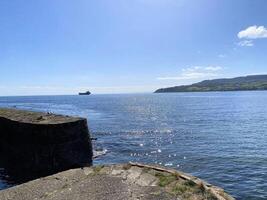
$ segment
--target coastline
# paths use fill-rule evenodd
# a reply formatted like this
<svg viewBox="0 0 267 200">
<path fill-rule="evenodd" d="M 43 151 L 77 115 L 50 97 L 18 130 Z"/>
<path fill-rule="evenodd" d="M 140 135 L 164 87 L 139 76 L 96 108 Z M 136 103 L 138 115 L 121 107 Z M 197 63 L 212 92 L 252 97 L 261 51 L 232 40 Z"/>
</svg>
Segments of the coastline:
<svg viewBox="0 0 267 200">
<path fill-rule="evenodd" d="M 24 174 L 27 170 L 27 175 L 33 175 L 31 179 L 25 179 L 26 183 L 6 189 L 0 191 L 0 199 L 7 199 L 43 199 L 50 198 L 50 194 L 57 195 L 57 191 L 60 191 L 61 184 L 54 183 L 53 180 L 60 180 L 65 184 L 69 184 L 68 179 L 69 173 L 75 181 L 76 186 L 83 187 L 85 179 L 88 181 L 89 187 L 93 187 L 90 182 L 97 176 L 99 176 L 98 184 L 103 185 L 107 184 L 106 189 L 110 190 L 110 194 L 103 193 L 95 188 L 94 192 L 90 192 L 86 195 L 90 196 L 99 195 L 103 197 L 100 199 L 107 199 L 117 189 L 109 188 L 113 181 L 119 181 L 119 185 L 133 191 L 131 194 L 135 193 L 134 188 L 139 188 L 145 196 L 146 192 L 145 188 L 148 187 L 154 191 L 146 198 L 155 197 L 153 193 L 161 191 L 163 195 L 160 199 L 170 199 L 180 197 L 187 199 L 195 198 L 200 199 L 208 195 L 207 199 L 230 200 L 234 200 L 231 196 L 227 194 L 221 189 L 213 186 L 193 176 L 178 171 L 157 166 L 147 165 L 136 163 L 131 163 L 123 165 L 111 165 L 90 167 L 90 160 L 93 155 L 79 148 L 80 153 L 87 153 L 88 158 L 86 163 L 79 161 L 82 168 L 77 168 L 74 160 L 75 166 L 63 160 L 61 165 L 65 167 L 59 167 L 51 169 L 51 161 L 55 162 L 55 158 L 61 160 L 66 156 L 73 159 L 76 154 L 71 155 L 67 153 L 69 150 L 73 151 L 71 143 L 67 142 L 68 144 L 58 158 L 55 153 L 50 157 L 44 156 L 50 151 L 51 147 L 50 141 L 54 140 L 53 144 L 64 135 L 73 134 L 80 138 L 79 133 L 86 133 L 90 138 L 87 126 L 83 118 L 77 118 L 66 116 L 44 113 L 12 109 L 0 109 L 1 150 L 4 155 L 12 160 L 8 159 L 8 163 L 5 167 L 13 173 L 15 169 L 17 175 Z M 20 165 L 16 168 L 17 157 L 23 149 L 20 148 L 25 148 L 38 155 L 34 163 L 38 160 L 37 165 L 29 165 L 28 159 L 32 160 L 31 154 L 24 152 L 25 156 L 19 160 Z M 5 136 L 6 131 L 13 136 L 11 140 L 18 140 L 18 147 L 8 147 L 14 143 Z M 91 144 L 87 142 L 89 138 L 80 137 L 87 144 L 87 148 L 92 149 Z M 71 199 L 73 194 L 71 193 L 65 193 L 63 199 Z M 47 132 L 49 126 L 53 126 L 49 132 L 53 135 L 43 135 L 42 131 Z M 40 139 L 43 145 L 42 154 L 38 153 Z M 46 136 L 50 138 L 48 143 L 43 143 Z M 79 176 L 82 170 L 87 177 Z M 18 151 L 9 152 L 9 150 L 17 148 Z M 74 183 L 71 183 L 68 191 L 70 191 Z M 52 183 L 54 191 L 49 191 Z M 80 197 L 74 199 L 83 199 L 82 192 Z M 26 147 L 30 140 L 31 147 Z M 61 152 L 63 150 L 61 144 L 61 149 L 56 150 Z M 30 129 L 35 134 L 29 134 Z M 124 195 L 120 191 L 117 195 Z M 60 138 L 55 137 L 60 133 Z M 78 122 L 79 126 L 73 126 Z M 43 158 L 46 162 L 40 162 Z M 64 186 L 61 190 L 66 188 L 68 186 Z M 31 192 L 25 189 L 30 188 Z M 35 174 L 41 170 L 41 173 Z M 100 179 L 104 176 L 104 180 Z M 47 177 L 45 175 L 52 175 Z M 85 126 L 81 125 L 85 123 Z M 71 127 L 74 127 L 72 131 Z M 32 139 L 33 135 L 35 139 Z M 89 174 L 94 176 L 88 176 Z M 57 199 L 56 197 L 51 199 Z M 61 125 L 66 124 L 66 126 Z M 46 180 L 51 180 L 52 182 Z"/>
</svg>

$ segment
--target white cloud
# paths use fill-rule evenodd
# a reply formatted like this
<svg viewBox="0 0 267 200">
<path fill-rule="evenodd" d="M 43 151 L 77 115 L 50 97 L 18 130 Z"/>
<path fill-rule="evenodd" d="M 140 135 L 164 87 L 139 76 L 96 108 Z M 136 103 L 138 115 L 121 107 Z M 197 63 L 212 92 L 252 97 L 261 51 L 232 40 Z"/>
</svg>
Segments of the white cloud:
<svg viewBox="0 0 267 200">
<path fill-rule="evenodd" d="M 254 39 L 263 38 L 267 38 L 267 29 L 263 26 L 258 26 L 254 25 L 249 27 L 244 30 L 240 31 L 238 34 L 238 38 L 243 39 Z"/>
<path fill-rule="evenodd" d="M 240 46 L 245 46 L 249 47 L 254 46 L 254 44 L 252 40 L 244 40 L 242 41 L 241 41 L 237 44 Z"/>
<path fill-rule="evenodd" d="M 160 77 L 156 78 L 159 80 L 188 80 L 205 78 L 209 78 L 219 76 L 218 71 L 221 71 L 223 68 L 219 66 L 193 66 L 195 67 L 191 67 L 184 69 L 182 69 L 182 73 L 178 76 Z"/>
<path fill-rule="evenodd" d="M 210 66 L 203 68 L 208 71 L 218 71 L 222 70 L 222 67 L 218 66 Z"/>
</svg>

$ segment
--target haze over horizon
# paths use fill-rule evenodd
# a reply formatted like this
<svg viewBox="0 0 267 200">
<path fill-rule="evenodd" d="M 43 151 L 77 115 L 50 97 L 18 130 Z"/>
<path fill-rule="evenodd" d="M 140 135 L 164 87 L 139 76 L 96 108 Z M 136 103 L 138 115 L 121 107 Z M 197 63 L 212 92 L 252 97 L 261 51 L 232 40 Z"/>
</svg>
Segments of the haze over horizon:
<svg viewBox="0 0 267 200">
<path fill-rule="evenodd" d="M 109 1 L 105 0 L 79 0 L 68 2 L 62 0 L 52 1 L 54 0 L 38 1 L 30 0 L 26 2 L 19 0 L 1 0 L 0 5 L 0 71 L 1 75 L 0 84 L 0 96 L 19 95 L 74 94 L 81 91 L 89 90 L 94 93 L 121 93 L 152 92 L 159 88 L 194 83 L 206 79 L 229 78 L 257 74 L 267 74 L 266 60 L 267 44 L 267 2 L 263 0 L 197 0 L 134 0 L 130 1 L 120 0 Z"/>
</svg>

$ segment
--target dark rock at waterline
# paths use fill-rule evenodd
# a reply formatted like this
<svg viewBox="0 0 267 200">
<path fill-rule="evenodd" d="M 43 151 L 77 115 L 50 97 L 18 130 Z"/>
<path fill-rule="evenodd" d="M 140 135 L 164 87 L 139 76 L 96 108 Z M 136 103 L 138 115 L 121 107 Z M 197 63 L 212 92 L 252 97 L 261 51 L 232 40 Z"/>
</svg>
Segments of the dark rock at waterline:
<svg viewBox="0 0 267 200">
<path fill-rule="evenodd" d="M 86 119 L 52 114 L 48 113 L 31 112 L 13 109 L 0 109 L 0 147 L 1 159 L 7 171 L 17 176 L 31 176 L 34 178 L 40 176 L 52 174 L 61 171 L 77 167 L 89 166 L 92 165 L 92 146 Z"/>
</svg>

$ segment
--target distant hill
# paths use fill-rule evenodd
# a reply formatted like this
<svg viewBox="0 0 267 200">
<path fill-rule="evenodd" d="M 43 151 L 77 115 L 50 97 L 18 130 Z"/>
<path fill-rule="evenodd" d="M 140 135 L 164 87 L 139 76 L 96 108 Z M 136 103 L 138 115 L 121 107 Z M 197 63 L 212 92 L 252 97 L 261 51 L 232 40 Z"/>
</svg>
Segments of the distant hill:
<svg viewBox="0 0 267 200">
<path fill-rule="evenodd" d="M 253 75 L 249 76 L 232 78 L 219 79 L 209 80 L 205 80 L 201 82 L 190 85 L 185 85 L 166 88 L 159 89 L 154 92 L 157 93 L 178 92 L 197 92 L 218 91 L 236 91 L 257 90 L 267 90 L 267 75 Z"/>
</svg>

